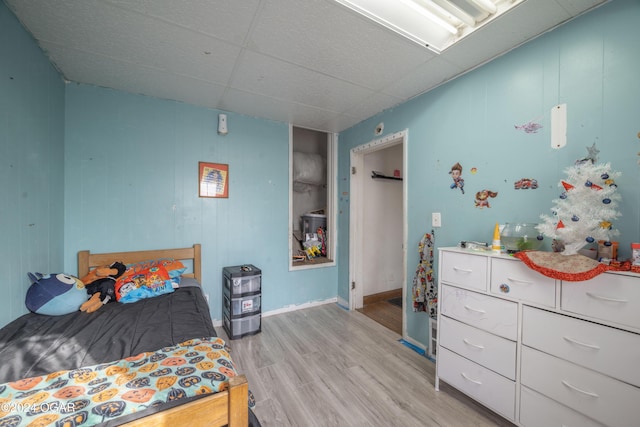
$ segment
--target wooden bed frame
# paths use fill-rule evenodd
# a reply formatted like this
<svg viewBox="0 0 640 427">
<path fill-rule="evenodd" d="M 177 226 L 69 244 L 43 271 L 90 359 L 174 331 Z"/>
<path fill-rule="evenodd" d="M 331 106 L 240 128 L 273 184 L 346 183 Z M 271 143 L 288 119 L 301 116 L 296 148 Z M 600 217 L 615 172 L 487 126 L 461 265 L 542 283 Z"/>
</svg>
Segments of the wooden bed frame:
<svg viewBox="0 0 640 427">
<path fill-rule="evenodd" d="M 124 424 L 131 427 L 148 427 L 182 425 L 220 427 L 226 425 L 230 427 L 248 427 L 248 384 L 245 375 L 239 375 L 230 379 L 228 390 L 210 395 L 173 408 Z M 193 277 L 201 284 L 201 244 L 194 244 L 192 248 L 186 248 L 93 254 L 86 250 L 78 252 L 78 277 L 83 277 L 94 267 L 111 264 L 116 261 L 126 264 L 161 258 L 171 258 L 177 260 L 193 262 L 193 273 L 182 274 L 186 277 Z"/>
</svg>

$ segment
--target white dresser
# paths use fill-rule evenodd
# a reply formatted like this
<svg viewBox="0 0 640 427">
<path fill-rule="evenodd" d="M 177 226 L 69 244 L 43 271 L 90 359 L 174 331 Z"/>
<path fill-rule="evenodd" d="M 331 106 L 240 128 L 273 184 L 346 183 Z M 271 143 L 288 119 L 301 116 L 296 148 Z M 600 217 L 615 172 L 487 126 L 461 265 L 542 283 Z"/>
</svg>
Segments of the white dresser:
<svg viewBox="0 0 640 427">
<path fill-rule="evenodd" d="M 438 390 L 441 379 L 518 425 L 549 427 L 617 426 L 624 427 L 640 426 L 640 274 L 607 272 L 585 282 L 568 282 L 551 279 L 530 269 L 519 260 L 510 256 L 472 251 L 456 248 L 439 248 L 438 348 L 435 385 Z"/>
</svg>

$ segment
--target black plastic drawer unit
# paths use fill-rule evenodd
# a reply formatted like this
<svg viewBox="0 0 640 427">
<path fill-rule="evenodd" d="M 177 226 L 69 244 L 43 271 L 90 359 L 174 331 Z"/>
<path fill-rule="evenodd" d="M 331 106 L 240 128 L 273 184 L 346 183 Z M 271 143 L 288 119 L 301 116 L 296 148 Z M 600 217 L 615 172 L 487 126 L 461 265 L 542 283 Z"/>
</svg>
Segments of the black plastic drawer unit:
<svg viewBox="0 0 640 427">
<path fill-rule="evenodd" d="M 223 268 L 223 326 L 230 339 L 237 339 L 245 336 L 261 332 L 261 305 L 262 273 L 260 269 L 250 264 Z"/>
</svg>

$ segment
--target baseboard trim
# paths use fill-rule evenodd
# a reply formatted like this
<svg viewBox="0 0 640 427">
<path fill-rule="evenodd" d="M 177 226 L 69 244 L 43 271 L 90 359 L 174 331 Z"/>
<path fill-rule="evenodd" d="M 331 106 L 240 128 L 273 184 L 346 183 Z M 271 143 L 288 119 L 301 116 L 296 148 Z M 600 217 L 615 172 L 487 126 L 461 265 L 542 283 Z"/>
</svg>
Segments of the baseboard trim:
<svg viewBox="0 0 640 427">
<path fill-rule="evenodd" d="M 270 316 L 299 310 L 308 308 L 337 302 L 337 297 L 333 297 L 326 300 L 318 301 L 313 301 L 297 305 L 291 305 L 282 307 L 282 308 L 265 312 L 262 313 L 262 317 L 266 317 Z"/>
<path fill-rule="evenodd" d="M 338 303 L 338 297 L 334 297 L 326 300 L 318 301 L 314 301 L 302 304 L 296 305 L 291 305 L 283 307 L 282 308 L 265 312 L 262 313 L 262 318 L 270 316 L 299 310 L 331 303 Z M 214 327 L 222 327 L 222 319 L 212 319 Z"/>
<path fill-rule="evenodd" d="M 349 305 L 349 301 L 342 298 L 338 296 L 337 299 L 337 304 L 342 308 L 348 311 L 350 310 Z"/>
<path fill-rule="evenodd" d="M 426 354 L 427 350 L 427 347 L 423 344 L 407 336 L 402 337 L 402 341 L 404 341 L 409 344 L 413 347 L 415 347 L 414 350 L 415 350 L 422 354 Z"/>
</svg>

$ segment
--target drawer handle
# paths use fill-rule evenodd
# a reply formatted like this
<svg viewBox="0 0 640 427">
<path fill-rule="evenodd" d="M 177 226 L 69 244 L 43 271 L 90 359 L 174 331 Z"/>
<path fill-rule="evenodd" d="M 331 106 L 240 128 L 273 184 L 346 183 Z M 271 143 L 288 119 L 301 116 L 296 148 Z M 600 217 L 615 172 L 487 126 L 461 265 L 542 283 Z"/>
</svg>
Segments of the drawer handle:
<svg viewBox="0 0 640 427">
<path fill-rule="evenodd" d="M 453 268 L 455 271 L 467 273 L 472 273 L 473 271 L 474 270 L 465 269 L 458 267 L 454 266 Z"/>
<path fill-rule="evenodd" d="M 510 277 L 507 277 L 507 280 L 514 282 L 516 282 L 529 285 L 532 284 L 533 284 L 533 282 L 519 279 L 514 278 Z"/>
<path fill-rule="evenodd" d="M 461 376 L 466 380 L 473 383 L 478 385 L 482 385 L 482 382 L 477 380 L 475 380 L 469 377 L 463 372 L 461 372 Z"/>
<path fill-rule="evenodd" d="M 602 300 L 606 301 L 623 303 L 627 303 L 630 301 L 623 299 L 619 299 L 607 297 L 600 295 L 595 294 L 590 292 L 586 292 L 587 295 L 593 298 Z"/>
<path fill-rule="evenodd" d="M 589 392 L 572 385 L 568 382 L 565 380 L 560 381 L 567 387 L 578 392 L 586 395 L 592 397 L 598 398 L 600 396 L 595 393 Z"/>
<path fill-rule="evenodd" d="M 571 343 L 575 344 L 589 348 L 599 350 L 600 348 L 599 346 L 578 341 L 569 337 L 565 336 L 563 336 L 563 339 Z"/>
<path fill-rule="evenodd" d="M 484 310 L 476 309 L 467 305 L 464 305 L 464 308 L 470 311 L 476 312 L 479 313 L 484 314 L 487 312 Z"/>
<path fill-rule="evenodd" d="M 481 345 L 476 344 L 469 342 L 469 340 L 465 338 L 464 337 L 463 342 L 466 344 L 472 347 L 483 350 L 485 349 L 485 347 Z"/>
</svg>

